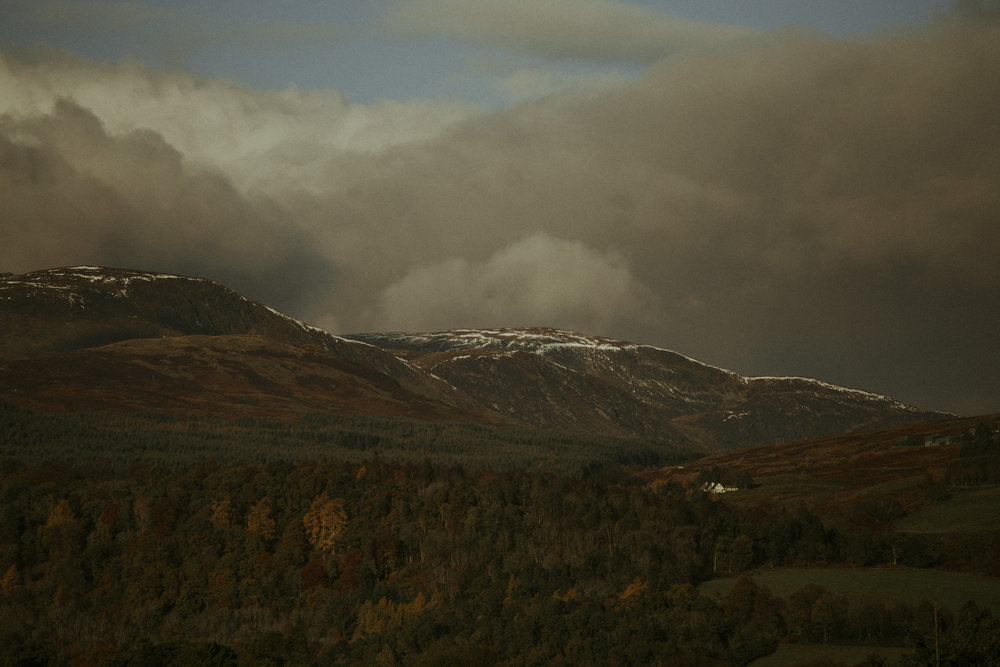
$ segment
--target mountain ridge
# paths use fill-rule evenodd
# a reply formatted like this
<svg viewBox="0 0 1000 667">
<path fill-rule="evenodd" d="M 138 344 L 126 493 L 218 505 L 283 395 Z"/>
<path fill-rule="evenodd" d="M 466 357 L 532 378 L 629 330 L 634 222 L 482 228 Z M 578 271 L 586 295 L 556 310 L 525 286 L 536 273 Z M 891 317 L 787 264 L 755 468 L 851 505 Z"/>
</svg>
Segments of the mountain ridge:
<svg viewBox="0 0 1000 667">
<path fill-rule="evenodd" d="M 294 345 L 318 347 L 337 356 L 374 369 L 398 381 L 402 387 L 424 395 L 448 397 L 451 402 L 462 403 L 446 384 L 415 371 L 404 361 L 370 346 L 350 341 L 308 325 L 263 304 L 248 299 L 224 285 L 203 278 L 121 269 L 82 266 L 57 268 L 0 277 L 0 348 L 3 358 L 24 359 L 41 358 L 128 340 L 189 335 L 258 335 Z M 28 330 L 28 335 L 18 336 L 18 330 Z"/>
<path fill-rule="evenodd" d="M 97 267 L 68 267 L 0 277 L 0 398 L 36 408 L 70 408 L 76 396 L 88 396 L 88 408 L 113 409 L 116 396 L 127 396 L 130 378 L 144 377 L 142 391 L 148 409 L 211 410 L 212 402 L 241 414 L 263 413 L 290 419 L 314 411 L 367 414 L 401 414 L 486 423 L 518 423 L 537 428 L 641 439 L 661 446 L 696 451 L 719 451 L 779 440 L 790 440 L 940 418 L 948 415 L 911 407 L 884 396 L 806 378 L 745 377 L 662 348 L 550 328 L 466 329 L 427 333 L 330 334 L 242 296 L 227 287 L 202 278 Z M 215 398 L 196 401 L 201 393 Z"/>
<path fill-rule="evenodd" d="M 707 442 L 710 450 L 731 449 L 749 441 L 795 440 L 842 431 L 885 427 L 908 421 L 924 420 L 941 415 L 903 404 L 889 397 L 808 378 L 746 377 L 663 348 L 548 328 L 527 329 L 465 329 L 421 334 L 403 333 L 345 335 L 396 352 L 504 414 L 517 414 L 526 404 L 544 406 L 533 418 L 549 428 L 566 428 L 575 421 L 616 433 L 668 434 Z M 580 406 L 580 396 L 600 395 L 613 414 L 596 415 Z M 524 390 L 517 373 L 532 363 L 535 386 L 544 396 Z M 608 422 L 624 427 L 616 431 Z M 882 419 L 889 412 L 895 417 Z"/>
</svg>

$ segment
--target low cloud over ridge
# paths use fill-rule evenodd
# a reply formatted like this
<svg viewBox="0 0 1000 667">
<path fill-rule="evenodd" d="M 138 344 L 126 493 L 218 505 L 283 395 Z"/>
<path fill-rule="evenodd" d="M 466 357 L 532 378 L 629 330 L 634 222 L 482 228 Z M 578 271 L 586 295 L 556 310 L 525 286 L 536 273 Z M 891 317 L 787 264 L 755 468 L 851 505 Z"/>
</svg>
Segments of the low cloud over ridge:
<svg viewBox="0 0 1000 667">
<path fill-rule="evenodd" d="M 1000 360 L 993 351 L 1000 324 L 1000 154 L 999 25 L 983 14 L 949 19 L 910 33 L 847 41 L 799 32 L 779 32 L 720 50 L 697 50 L 665 59 L 634 82 L 590 93 L 564 94 L 495 113 L 435 103 L 356 106 L 330 94 L 267 93 L 124 65 L 98 65 L 52 55 L 6 57 L 0 65 L 0 209 L 0 264 L 9 272 L 62 264 L 103 263 L 193 273 L 220 280 L 320 326 L 340 331 L 532 324 L 560 326 L 655 344 L 746 373 L 806 375 L 894 395 L 925 407 L 969 413 L 1000 410 Z M 198 138 L 200 123 L 214 118 L 215 137 Z"/>
<path fill-rule="evenodd" d="M 432 330 L 443 328 L 540 326 L 553 325 L 586 332 L 611 329 L 616 320 L 640 320 L 655 301 L 651 292 L 635 279 L 621 257 L 614 253 L 607 255 L 586 247 L 581 242 L 556 239 L 544 233 L 537 233 L 503 248 L 480 263 L 457 258 L 415 268 L 399 281 L 383 290 L 371 325 L 378 330 L 391 329 L 404 322 L 409 329 Z"/>
</svg>

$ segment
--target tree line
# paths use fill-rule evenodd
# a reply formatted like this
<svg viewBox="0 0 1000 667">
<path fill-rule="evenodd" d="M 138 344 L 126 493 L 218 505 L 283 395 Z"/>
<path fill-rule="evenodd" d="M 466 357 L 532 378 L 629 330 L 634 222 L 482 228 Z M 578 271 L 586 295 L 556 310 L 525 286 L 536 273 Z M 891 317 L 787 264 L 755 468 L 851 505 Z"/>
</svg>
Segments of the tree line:
<svg viewBox="0 0 1000 667">
<path fill-rule="evenodd" d="M 974 486 L 1000 483 L 1000 431 L 995 431 L 992 423 L 983 421 L 963 436 L 958 458 L 947 467 L 946 477 L 950 484 L 963 486 Z"/>
<path fill-rule="evenodd" d="M 721 599 L 701 594 L 695 586 L 708 578 L 764 567 L 887 563 L 896 546 L 886 533 L 836 530 L 804 507 L 741 509 L 694 489 L 672 484 L 649 487 L 612 471 L 573 477 L 544 472 L 466 469 L 462 466 L 390 462 L 373 458 L 363 461 L 227 463 L 164 466 L 138 462 L 122 470 L 97 463 L 0 462 L 0 659 L 7 664 L 672 664 L 744 664 L 773 651 L 781 640 L 913 645 L 915 664 L 923 664 L 930 635 L 937 655 L 958 664 L 1000 647 L 998 623 L 980 607 L 928 615 L 929 605 L 849 600 L 818 587 L 805 587 L 784 601 L 745 579 Z"/>
<path fill-rule="evenodd" d="M 612 465 L 664 465 L 690 458 L 669 442 L 650 442 L 633 438 L 617 438 L 584 433 L 570 433 L 515 426 L 488 426 L 454 421 L 440 422 L 391 417 L 311 413 L 296 421 L 244 417 L 232 419 L 157 413 L 86 413 L 52 414 L 37 413 L 0 401 L 0 457 L 10 460 L 44 460 L 48 458 L 71 462 L 99 460 L 120 470 L 137 461 L 167 465 L 192 465 L 209 460 L 263 464 L 274 461 L 339 459 L 356 463 L 376 457 L 402 463 L 419 463 L 428 458 L 440 465 L 460 465 L 481 470 L 539 469 L 566 475 L 580 475 Z"/>
</svg>

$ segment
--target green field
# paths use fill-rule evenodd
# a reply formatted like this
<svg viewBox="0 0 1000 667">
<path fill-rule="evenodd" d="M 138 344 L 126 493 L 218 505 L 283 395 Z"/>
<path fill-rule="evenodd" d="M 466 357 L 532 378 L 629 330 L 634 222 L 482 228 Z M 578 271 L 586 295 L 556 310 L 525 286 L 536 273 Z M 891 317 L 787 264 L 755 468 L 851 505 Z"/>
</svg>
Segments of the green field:
<svg viewBox="0 0 1000 667">
<path fill-rule="evenodd" d="M 934 534 L 973 532 L 1000 530 L 1000 487 L 990 487 L 957 494 L 946 501 L 934 504 L 925 510 L 906 517 L 895 524 L 896 530 L 903 532 Z"/>
<path fill-rule="evenodd" d="M 774 654 L 751 662 L 750 667 L 792 667 L 806 663 L 821 661 L 846 666 L 854 665 L 866 661 L 872 654 L 877 654 L 886 659 L 889 664 L 894 664 L 903 656 L 912 652 L 910 649 L 894 647 L 844 646 L 807 644 L 803 645 L 793 644 L 782 644 Z"/>
<path fill-rule="evenodd" d="M 901 568 L 780 568 L 756 572 L 749 575 L 757 584 L 767 588 L 779 597 L 787 598 L 796 590 L 809 583 L 818 584 L 835 593 L 849 597 L 887 600 L 894 597 L 913 605 L 925 600 L 953 610 L 959 609 L 965 602 L 972 601 L 991 610 L 994 615 L 1000 615 L 1000 578 L 933 570 Z M 733 578 L 711 580 L 701 585 L 700 591 L 709 595 L 724 595 L 735 582 Z"/>
</svg>

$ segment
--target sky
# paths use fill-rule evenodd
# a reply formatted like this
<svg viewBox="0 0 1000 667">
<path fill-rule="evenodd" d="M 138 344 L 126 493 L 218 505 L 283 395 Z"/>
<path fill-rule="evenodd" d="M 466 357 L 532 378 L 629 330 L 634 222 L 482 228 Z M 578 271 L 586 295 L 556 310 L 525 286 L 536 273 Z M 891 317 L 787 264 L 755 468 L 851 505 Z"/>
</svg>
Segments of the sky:
<svg viewBox="0 0 1000 667">
<path fill-rule="evenodd" d="M 440 330 L 459 327 L 551 326 L 663 347 L 747 375 L 795 375 L 886 394 L 919 407 L 967 415 L 1000 412 L 1000 3 L 993 1 L 625 0 L 219 0 L 0 0 L 0 270 L 18 273 L 55 266 L 104 265 L 208 277 L 331 333 Z"/>
</svg>

